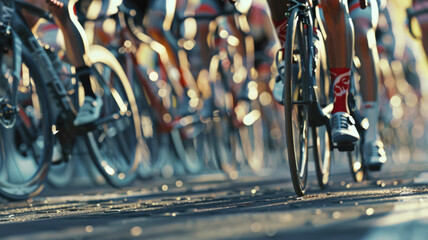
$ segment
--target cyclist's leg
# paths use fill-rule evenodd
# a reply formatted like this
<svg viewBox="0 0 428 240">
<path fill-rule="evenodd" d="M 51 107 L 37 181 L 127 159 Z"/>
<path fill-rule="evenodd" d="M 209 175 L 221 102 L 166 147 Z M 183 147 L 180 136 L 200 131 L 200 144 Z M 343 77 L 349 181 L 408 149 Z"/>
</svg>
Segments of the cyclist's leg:
<svg viewBox="0 0 428 240">
<path fill-rule="evenodd" d="M 78 21 L 73 9 L 75 2 L 74 0 L 63 0 L 59 1 L 49 0 L 26 0 L 29 2 L 47 11 L 48 10 L 52 12 L 56 23 L 60 28 L 65 36 L 64 39 L 67 52 L 67 56 L 71 63 L 76 67 L 76 71 L 83 86 L 85 93 L 85 102 L 79 111 L 74 124 L 83 124 L 91 122 L 97 119 L 99 116 L 102 103 L 100 98 L 96 97 L 92 89 L 90 82 L 90 73 L 89 68 L 91 65 L 86 53 L 88 48 L 88 44 L 86 40 L 86 35 L 82 27 Z M 26 18 L 30 26 L 34 25 L 37 19 L 27 14 Z"/>
<path fill-rule="evenodd" d="M 331 121 L 332 135 L 333 142 L 352 142 L 357 140 L 359 136 L 352 119 L 349 114 L 349 109 L 347 100 L 350 83 L 352 58 L 353 54 L 353 40 L 354 34 L 353 25 L 349 15 L 347 0 L 322 0 L 321 4 L 325 21 L 325 27 L 327 34 L 326 46 L 329 62 L 331 79 L 334 90 L 334 104 Z"/>
<path fill-rule="evenodd" d="M 237 96 L 239 100 L 249 101 L 249 89 L 248 84 L 254 79 L 251 75 L 251 71 L 254 67 L 254 38 L 250 42 L 251 36 L 251 28 L 248 28 L 248 24 L 249 18 L 248 16 L 249 12 L 244 9 L 237 6 L 236 10 L 246 12 L 240 12 L 239 14 L 229 15 L 227 19 L 228 26 L 232 32 L 233 36 L 237 37 L 239 41 L 239 45 L 237 47 L 237 53 L 241 56 L 242 60 L 242 67 L 247 68 L 246 74 L 242 74 L 242 84 L 239 91 Z M 234 6 L 229 2 L 225 1 L 222 7 L 223 11 L 229 12 L 234 10 Z M 245 17 L 247 22 L 243 21 L 237 20 L 239 18 L 243 19 Z M 235 69 L 239 66 L 237 64 L 235 61 L 234 65 Z M 253 8 L 255 3 L 252 3 L 250 9 Z"/>
<path fill-rule="evenodd" d="M 370 125 L 364 136 L 365 145 L 363 148 L 365 163 L 370 164 L 370 163 L 377 164 L 382 163 L 386 161 L 385 151 L 383 149 L 383 145 L 380 139 L 378 128 L 379 109 L 378 96 L 378 82 L 380 75 L 380 70 L 378 66 L 379 60 L 377 49 L 375 33 L 379 13 L 377 1 L 373 0 L 370 1 L 370 6 L 363 10 L 359 5 L 359 0 L 350 0 L 350 15 L 355 25 L 355 52 L 361 63 L 361 71 L 359 71 L 361 76 L 360 85 L 360 89 L 365 89 L 361 92 L 364 103 L 364 114 L 369 120 Z"/>
<path fill-rule="evenodd" d="M 91 64 L 87 54 L 88 46 L 87 38 L 84 29 L 80 24 L 74 12 L 74 6 L 77 1 L 71 0 L 63 0 L 59 1 L 55 0 L 46 0 L 49 6 L 49 10 L 53 15 L 56 23 L 60 28 L 64 35 L 65 44 L 68 58 L 72 64 L 76 67 L 76 72 L 85 92 L 85 100 L 78 113 L 74 122 L 75 125 L 83 125 L 94 121 L 99 118 L 102 104 L 101 98 L 97 97 L 93 91 L 90 80 L 90 71 L 89 71 Z"/>
<path fill-rule="evenodd" d="M 209 39 L 207 38 L 210 33 L 210 29 L 209 26 L 211 21 L 205 20 L 197 20 L 197 32 L 196 41 L 200 48 L 201 62 L 201 69 L 200 74 L 205 76 L 198 76 L 198 81 L 205 81 L 208 76 L 208 71 L 211 59 L 211 54 L 212 52 L 209 45 L 213 44 L 211 38 Z M 196 4 L 191 6 L 195 11 L 195 16 L 202 15 L 210 15 L 214 16 L 220 13 L 221 9 L 219 3 L 213 0 L 201 0 Z M 202 85 L 204 83 L 197 83 Z"/>
<path fill-rule="evenodd" d="M 149 11 L 147 11 L 146 15 L 147 24 L 145 25 L 147 32 L 153 39 L 161 44 L 165 47 L 169 60 L 174 68 L 179 71 L 179 79 L 180 83 L 183 88 L 187 88 L 187 83 L 185 79 L 181 70 L 178 56 L 176 51 L 167 38 L 165 34 L 166 32 L 171 31 L 172 24 L 175 12 L 177 11 L 177 4 L 180 3 L 180 5 L 183 1 L 154 0 L 153 0 L 151 0 L 148 5 Z M 181 90 L 177 92 L 183 92 Z"/>
<path fill-rule="evenodd" d="M 272 21 L 274 25 L 279 39 L 282 47 L 285 41 L 286 36 L 286 32 L 288 19 L 285 15 L 288 9 L 287 5 L 289 1 L 287 0 L 286 1 L 280 0 L 267 0 L 269 8 L 270 8 Z"/>
<path fill-rule="evenodd" d="M 424 14 L 417 17 L 421 28 L 422 34 L 422 42 L 425 52 L 428 58 L 428 14 Z M 428 0 L 420 0 L 416 1 L 414 0 L 413 3 L 413 7 L 415 11 L 423 9 L 428 9 Z"/>
<path fill-rule="evenodd" d="M 208 79 L 208 70 L 211 63 L 212 55 L 212 47 L 215 45 L 214 38 L 210 36 L 212 29 L 211 24 L 218 23 L 210 20 L 198 20 L 198 27 L 197 40 L 200 48 L 201 60 L 201 70 L 198 78 L 198 82 L 201 86 L 209 84 L 208 82 L 202 83 Z M 248 70 L 252 68 L 251 62 L 247 60 L 246 51 L 245 34 L 249 34 L 249 32 L 244 32 L 236 22 L 233 14 L 227 17 L 227 29 L 231 31 L 231 34 L 239 40 L 239 44 L 236 46 L 236 50 L 242 61 L 238 61 L 234 62 L 235 68 L 244 67 Z M 214 17 L 225 12 L 233 11 L 233 5 L 228 2 L 221 3 L 217 0 L 200 0 L 197 4 L 192 6 L 195 10 L 195 15 L 206 15 Z M 248 100 L 248 90 L 247 85 L 250 80 L 249 70 L 246 75 L 238 75 L 243 77 L 240 82 L 242 82 L 242 86 L 237 94 L 238 100 Z M 208 96 L 211 94 L 204 94 Z"/>
<path fill-rule="evenodd" d="M 272 22 L 275 28 L 278 38 L 280 42 L 281 48 L 283 47 L 285 42 L 286 36 L 287 25 L 288 19 L 285 14 L 288 9 L 288 5 L 287 7 L 289 1 L 277 0 L 268 0 L 268 5 L 270 9 Z M 284 85 L 283 81 L 280 77 L 283 70 L 285 66 L 277 66 L 279 75 L 276 79 L 275 85 L 273 91 L 273 95 L 276 101 L 283 104 L 283 95 Z"/>
</svg>

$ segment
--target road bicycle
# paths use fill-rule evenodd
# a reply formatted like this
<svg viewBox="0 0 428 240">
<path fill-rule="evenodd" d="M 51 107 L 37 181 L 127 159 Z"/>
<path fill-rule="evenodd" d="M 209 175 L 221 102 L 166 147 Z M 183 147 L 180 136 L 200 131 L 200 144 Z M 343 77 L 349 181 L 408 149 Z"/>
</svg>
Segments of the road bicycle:
<svg viewBox="0 0 428 240">
<path fill-rule="evenodd" d="M 284 82 L 284 91 L 285 125 L 287 149 L 290 171 L 295 192 L 300 196 L 304 195 L 307 187 L 307 177 L 310 148 L 314 153 L 315 167 L 319 186 L 323 189 L 328 186 L 332 153 L 336 147 L 340 151 L 347 151 L 352 175 L 355 181 L 362 181 L 365 169 L 363 168 L 360 141 L 355 144 L 333 144 L 330 134 L 329 116 L 333 108 L 330 82 L 327 76 L 328 70 L 326 53 L 324 43 L 323 27 L 320 20 L 320 11 L 317 6 L 319 1 L 303 1 L 291 0 L 289 4 L 287 33 L 283 53 L 281 50 L 277 55 L 277 66 L 284 66 L 284 70 L 279 72 L 280 76 Z M 351 114 L 356 120 L 356 125 L 361 134 L 367 128 L 366 119 L 359 114 L 358 105 L 353 96 L 357 95 L 357 88 L 351 83 L 349 102 Z"/>
<path fill-rule="evenodd" d="M 214 54 L 213 59 L 218 60 L 213 62 L 210 72 L 216 71 L 214 75 L 209 74 L 210 77 L 221 77 L 222 80 L 210 79 L 212 94 L 212 98 L 204 102 L 204 108 L 200 112 L 203 116 L 197 121 L 196 130 L 197 135 L 193 135 L 198 139 L 197 149 L 199 161 L 206 165 L 210 162 L 229 174 L 237 166 L 236 157 L 238 151 L 247 158 L 256 158 L 253 154 L 254 144 L 252 147 L 248 144 L 252 138 L 253 132 L 249 132 L 240 128 L 238 132 L 233 130 L 232 121 L 229 120 L 235 117 L 231 106 L 227 109 L 214 104 L 221 102 L 230 101 L 222 98 L 226 96 L 220 93 L 231 93 L 230 85 L 228 76 L 228 70 L 223 69 L 219 70 L 219 54 Z M 211 21 L 220 16 L 206 15 L 199 15 L 195 16 L 176 16 L 172 29 L 179 28 L 186 19 L 193 19 L 196 21 Z M 142 42 L 147 42 L 148 37 L 131 21 L 134 19 L 129 17 L 125 9 L 125 20 L 130 31 L 136 39 L 141 39 Z M 177 36 L 173 36 L 171 33 L 167 35 L 175 50 L 183 55 L 185 49 L 181 46 L 184 41 L 192 41 L 188 39 L 181 39 L 177 40 Z M 151 92 L 147 90 L 143 92 L 152 100 Z M 162 112 L 163 107 L 153 107 Z M 259 148 L 264 144 L 259 144 L 254 148 Z M 235 12 L 223 13 L 220 15 L 231 14 Z M 188 163 L 184 164 L 189 171 Z M 143 79 L 142 75 L 136 79 Z M 236 99 L 233 100 L 234 104 L 236 104 Z M 241 148 L 237 145 L 246 146 Z M 155 100 L 153 104 L 158 105 Z M 258 151 L 258 153 L 263 153 L 263 151 Z M 193 173 L 198 168 L 194 168 Z M 261 135 L 258 139 L 262 140 Z M 218 35 L 218 32 L 212 35 Z M 240 161 L 242 164 L 245 160 Z M 147 89 L 146 85 L 143 89 Z"/>
<path fill-rule="evenodd" d="M 77 142 L 84 141 L 93 161 L 108 182 L 114 186 L 123 186 L 133 181 L 140 160 L 141 142 L 140 120 L 132 89 L 120 65 L 111 53 L 99 46 L 92 46 L 88 54 L 93 64 L 90 70 L 91 79 L 96 93 L 101 96 L 104 102 L 100 119 L 92 123 L 81 126 L 74 126 L 73 121 L 82 98 L 79 93 L 83 91 L 78 83 L 76 74 L 69 75 L 72 85 L 68 90 L 59 77 L 61 62 L 48 48 L 43 48 L 18 13 L 18 9 L 25 9 L 31 13 L 52 21 L 52 17 L 47 13 L 23 1 L 1 0 L 2 13 L 11 13 L 2 15 L 0 29 L 3 52 L 0 56 L 2 73 L 1 78 L 2 125 L 1 129 L 2 149 L 0 184 L 0 193 L 7 198 L 16 199 L 24 199 L 37 194 L 43 189 L 43 184 L 52 163 L 52 154 L 54 147 L 60 148 L 62 156 L 60 162 L 66 163 L 74 151 Z"/>
</svg>

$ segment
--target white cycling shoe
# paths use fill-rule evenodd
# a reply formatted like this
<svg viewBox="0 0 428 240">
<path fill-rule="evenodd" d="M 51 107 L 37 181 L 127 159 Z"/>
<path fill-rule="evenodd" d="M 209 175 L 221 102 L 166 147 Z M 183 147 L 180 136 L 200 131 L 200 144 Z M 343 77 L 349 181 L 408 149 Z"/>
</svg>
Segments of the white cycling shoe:
<svg viewBox="0 0 428 240">
<path fill-rule="evenodd" d="M 368 170 L 375 171 L 379 171 L 382 165 L 387 161 L 386 152 L 385 152 L 383 144 L 381 140 L 377 140 L 373 141 L 364 143 L 362 151 L 363 151 L 363 162 L 365 166 Z"/>
<path fill-rule="evenodd" d="M 282 77 L 281 79 L 281 75 L 284 75 L 285 68 L 283 63 L 282 61 L 280 65 L 278 68 L 278 75 L 275 80 L 275 84 L 273 90 L 273 96 L 275 100 L 279 103 L 283 105 L 284 103 L 284 98 L 283 100 L 284 94 L 284 81 Z"/>
<path fill-rule="evenodd" d="M 347 113 L 343 112 L 338 112 L 333 114 L 330 120 L 332 137 L 332 141 L 336 143 L 351 143 L 356 142 L 359 138 L 359 134 L 355 126 L 355 121 L 352 116 Z"/>
<path fill-rule="evenodd" d="M 283 95 L 284 89 L 284 81 L 283 83 L 282 79 L 276 79 L 276 81 L 273 90 L 273 96 L 275 100 L 279 103 L 283 105 L 284 103 Z"/>
<path fill-rule="evenodd" d="M 90 96 L 85 96 L 85 99 L 83 104 L 80 108 L 76 117 L 73 123 L 74 123 L 75 126 L 79 126 L 91 123 L 95 121 L 99 118 L 101 111 L 101 110 L 103 103 L 102 99 L 99 97 L 94 98 Z"/>
</svg>

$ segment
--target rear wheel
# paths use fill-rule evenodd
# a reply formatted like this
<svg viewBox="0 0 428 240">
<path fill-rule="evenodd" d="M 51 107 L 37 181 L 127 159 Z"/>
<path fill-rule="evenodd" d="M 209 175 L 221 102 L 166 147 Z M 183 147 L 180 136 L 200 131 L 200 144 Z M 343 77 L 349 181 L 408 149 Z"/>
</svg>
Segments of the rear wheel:
<svg viewBox="0 0 428 240">
<path fill-rule="evenodd" d="M 362 126 L 362 117 L 360 111 L 362 104 L 362 97 L 357 91 L 355 78 L 351 78 L 350 89 L 350 93 L 348 99 L 348 105 L 351 110 L 351 114 L 356 121 L 356 126 L 358 131 L 360 135 L 360 139 L 355 142 L 352 150 L 347 153 L 350 166 L 351 174 L 355 182 L 361 182 L 364 178 L 366 173 L 363 165 L 362 146 L 364 134 L 364 130 Z"/>
<path fill-rule="evenodd" d="M 306 186 L 308 163 L 308 136 L 309 132 L 308 99 L 308 71 L 304 70 L 308 68 L 308 46 L 307 35 L 305 33 L 305 27 L 298 13 L 299 9 L 295 9 L 291 13 L 288 24 L 286 40 L 284 49 L 285 49 L 284 61 L 285 65 L 285 76 L 283 76 L 285 83 L 284 87 L 285 115 L 285 120 L 286 138 L 290 171 L 295 192 L 301 196 L 305 194 Z"/>
<path fill-rule="evenodd" d="M 85 139 L 89 148 L 89 152 L 96 165 L 108 182 L 114 186 L 119 187 L 130 184 L 135 178 L 137 174 L 137 170 L 145 149 L 141 137 L 140 117 L 132 88 L 121 66 L 114 56 L 107 50 L 100 46 L 92 46 L 89 52 L 90 58 L 93 64 L 93 75 L 96 79 L 95 85 L 95 90 L 98 95 L 102 96 L 103 101 L 103 105 L 99 123 L 93 131 L 88 133 Z"/>
<path fill-rule="evenodd" d="M 331 150 L 330 139 L 328 131 L 325 126 L 320 126 L 322 127 L 312 128 L 312 132 L 313 148 L 314 154 L 315 166 L 318 182 L 320 188 L 325 189 L 329 181 L 329 175 L 331 163 Z"/>
<path fill-rule="evenodd" d="M 330 137 L 328 129 L 325 125 L 320 126 L 312 128 L 312 135 L 315 166 L 319 186 L 322 189 L 326 188 L 329 181 L 329 175 L 331 163 L 331 153 L 332 151 Z M 329 102 L 329 95 L 330 83 L 329 79 L 327 75 L 328 71 L 326 53 L 323 37 L 319 29 L 317 32 L 318 38 L 315 44 L 317 51 L 317 58 L 315 74 L 314 75 L 316 80 L 317 86 L 315 89 L 317 100 L 321 107 L 326 107 Z"/>
<path fill-rule="evenodd" d="M 350 165 L 351 173 L 352 176 L 355 182 L 361 182 L 364 178 L 364 174 L 363 161 L 361 151 L 361 140 L 360 140 L 355 143 L 355 149 L 352 151 L 348 152 L 348 157 Z"/>
<path fill-rule="evenodd" d="M 244 126 L 239 129 L 240 143 L 241 141 L 243 151 L 248 164 L 253 172 L 257 173 L 262 171 L 266 164 L 265 161 L 264 138 L 264 131 L 266 130 L 263 125 L 263 119 L 261 116 L 261 108 L 257 101 L 252 101 L 251 106 L 249 110 L 247 115 L 243 119 Z"/>
</svg>

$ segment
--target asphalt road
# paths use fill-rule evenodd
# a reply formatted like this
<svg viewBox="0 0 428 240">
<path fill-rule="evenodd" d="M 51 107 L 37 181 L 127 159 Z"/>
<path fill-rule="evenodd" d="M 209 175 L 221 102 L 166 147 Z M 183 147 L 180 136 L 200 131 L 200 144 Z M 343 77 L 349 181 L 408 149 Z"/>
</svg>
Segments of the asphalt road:
<svg viewBox="0 0 428 240">
<path fill-rule="evenodd" d="M 129 188 L 119 190 L 104 186 L 75 186 L 59 189 L 48 188 L 39 196 L 26 201 L 12 202 L 0 198 L 0 239 L 183 239 L 407 239 L 428 239 L 428 161 L 421 161 L 410 164 L 391 164 L 368 180 L 361 183 L 354 183 L 346 170 L 345 164 L 335 163 L 337 167 L 333 167 L 330 185 L 327 190 L 321 190 L 316 186 L 315 176 L 311 175 L 310 188 L 306 196 L 298 198 L 293 191 L 287 168 L 285 166 L 274 171 L 268 171 L 258 176 L 247 173 L 240 173 L 238 180 L 230 181 L 220 173 L 208 173 L 191 176 L 184 176 L 165 179 L 157 178 L 138 182 Z"/>
</svg>

